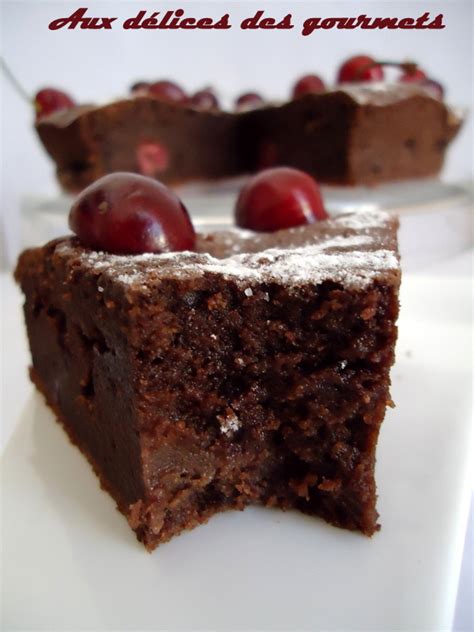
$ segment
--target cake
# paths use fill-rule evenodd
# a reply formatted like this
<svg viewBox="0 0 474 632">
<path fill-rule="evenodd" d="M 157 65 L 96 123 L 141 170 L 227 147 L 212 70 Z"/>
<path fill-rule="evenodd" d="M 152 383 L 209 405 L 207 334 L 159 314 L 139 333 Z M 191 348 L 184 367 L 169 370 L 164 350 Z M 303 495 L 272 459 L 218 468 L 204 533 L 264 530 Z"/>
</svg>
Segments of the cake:
<svg viewBox="0 0 474 632">
<path fill-rule="evenodd" d="M 130 171 L 156 177 L 169 184 L 176 185 L 192 181 L 216 180 L 255 172 L 264 167 L 284 165 L 303 169 L 322 182 L 346 185 L 371 185 L 401 179 L 434 176 L 440 172 L 448 145 L 460 129 L 461 117 L 422 86 L 411 84 L 368 83 L 342 85 L 319 94 L 308 94 L 280 105 L 269 105 L 244 112 L 206 111 L 187 105 L 166 102 L 143 94 L 98 106 L 78 106 L 42 117 L 35 125 L 39 138 L 56 165 L 58 179 L 65 190 L 75 193 L 105 174 L 120 171 Z"/>
<path fill-rule="evenodd" d="M 370 536 L 378 529 L 374 472 L 376 443 L 387 405 L 391 405 L 389 372 L 394 359 L 400 275 L 396 236 L 397 220 L 384 213 L 362 212 L 269 234 L 236 229 L 198 235 L 195 251 L 120 256 L 87 248 L 75 237 L 64 237 L 21 254 L 15 274 L 25 296 L 25 316 L 32 357 L 31 377 L 71 439 L 88 458 L 102 484 L 148 550 L 219 512 L 254 504 L 298 510 Z M 152 106 L 146 100 L 114 105 L 119 109 Z M 77 117 L 69 130 L 82 127 Z"/>
</svg>

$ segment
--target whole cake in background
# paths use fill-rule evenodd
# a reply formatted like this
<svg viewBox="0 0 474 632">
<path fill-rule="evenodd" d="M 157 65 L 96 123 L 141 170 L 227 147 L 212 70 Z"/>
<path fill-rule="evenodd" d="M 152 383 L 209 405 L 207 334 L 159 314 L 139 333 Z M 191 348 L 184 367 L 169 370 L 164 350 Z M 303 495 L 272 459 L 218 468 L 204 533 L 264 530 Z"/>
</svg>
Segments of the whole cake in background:
<svg viewBox="0 0 474 632">
<path fill-rule="evenodd" d="M 74 200 L 69 223 L 75 233 L 22 253 L 15 273 L 25 295 L 25 316 L 32 357 L 31 376 L 71 438 L 84 453 L 141 542 L 149 549 L 227 509 L 242 509 L 251 504 L 301 510 L 338 526 L 371 535 L 378 529 L 374 472 L 377 438 L 390 398 L 390 369 L 394 359 L 400 275 L 395 218 L 384 213 L 364 212 L 328 219 L 317 184 L 308 175 L 290 168 L 268 169 L 250 179 L 239 194 L 235 214 L 238 229 L 196 235 L 188 214 L 177 195 L 155 180 L 134 174 L 109 174 L 86 189 Z"/>
<path fill-rule="evenodd" d="M 58 180 L 66 191 L 77 192 L 101 176 L 118 171 L 134 172 L 157 178 L 171 185 L 195 181 L 209 181 L 256 172 L 267 167 L 285 165 L 302 169 L 322 182 L 344 185 L 373 185 L 384 182 L 437 175 L 442 167 L 447 147 L 460 129 L 462 118 L 445 103 L 442 85 L 431 79 L 414 63 L 384 64 L 362 55 L 347 60 L 340 68 L 337 84 L 329 89 L 317 75 L 305 75 L 294 84 L 290 100 L 282 104 L 267 103 L 257 92 L 247 92 L 237 97 L 234 111 L 223 111 L 213 90 L 207 87 L 190 96 L 176 83 L 166 80 L 134 83 L 129 97 L 103 105 L 75 105 L 72 99 L 61 91 L 50 89 L 41 90 L 36 97 L 37 112 L 36 129 L 45 148 L 56 164 Z M 398 67 L 397 81 L 386 81 L 386 65 Z"/>
</svg>

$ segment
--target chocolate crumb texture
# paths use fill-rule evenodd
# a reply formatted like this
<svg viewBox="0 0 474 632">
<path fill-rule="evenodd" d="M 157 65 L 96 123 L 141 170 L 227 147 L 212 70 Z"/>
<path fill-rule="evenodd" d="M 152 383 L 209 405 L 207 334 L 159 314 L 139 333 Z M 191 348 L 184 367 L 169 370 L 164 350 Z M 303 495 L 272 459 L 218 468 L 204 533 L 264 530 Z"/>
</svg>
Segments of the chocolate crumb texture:
<svg viewBox="0 0 474 632">
<path fill-rule="evenodd" d="M 199 235 L 195 252 L 119 256 L 87 249 L 75 238 L 65 237 L 21 254 L 15 273 L 25 295 L 25 316 L 32 357 L 32 378 L 75 444 L 82 450 L 141 542 L 150 550 L 175 535 L 205 521 L 218 511 L 256 504 L 297 509 L 341 527 L 371 535 L 378 529 L 374 472 L 376 443 L 390 395 L 390 370 L 394 357 L 400 274 L 396 235 L 397 220 L 387 214 L 367 212 L 269 234 L 255 234 L 237 229 Z"/>
</svg>

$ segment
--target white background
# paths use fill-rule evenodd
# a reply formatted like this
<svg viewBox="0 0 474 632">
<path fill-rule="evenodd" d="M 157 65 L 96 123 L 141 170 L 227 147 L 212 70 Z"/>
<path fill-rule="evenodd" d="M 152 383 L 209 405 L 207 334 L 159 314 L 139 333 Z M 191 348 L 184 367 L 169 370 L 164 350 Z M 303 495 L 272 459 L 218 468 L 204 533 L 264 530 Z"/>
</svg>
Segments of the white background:
<svg viewBox="0 0 474 632">
<path fill-rule="evenodd" d="M 256 89 L 269 98 L 286 98 L 296 77 L 307 72 L 317 72 L 329 83 L 334 81 L 337 69 L 343 59 L 355 53 L 366 52 L 378 58 L 399 60 L 413 59 L 447 87 L 448 101 L 468 108 L 472 99 L 472 2 L 467 2 L 241 2 L 137 2 L 2 2 L 2 56 L 31 96 L 41 87 L 54 86 L 65 89 L 79 102 L 100 102 L 126 93 L 130 84 L 138 79 L 172 78 L 191 91 L 208 84 L 215 86 L 224 98 L 230 98 L 247 89 Z M 18 208 L 21 197 L 26 194 L 55 195 L 58 191 L 53 166 L 41 147 L 33 129 L 33 110 L 2 77 L 2 212 L 11 260 L 18 247 Z M 302 37 L 300 26 L 306 17 L 353 16 L 365 13 L 371 16 L 417 17 L 429 10 L 432 16 L 444 13 L 444 30 L 366 31 L 319 30 L 306 37 Z M 120 27 L 123 20 L 134 15 L 141 9 L 165 11 L 182 7 L 187 15 L 220 17 L 224 13 L 230 13 L 233 28 L 225 31 L 125 31 Z M 472 175 L 472 120 L 468 119 L 466 126 L 450 151 L 444 175 L 448 180 L 467 179 Z M 90 15 L 119 17 L 111 31 L 70 30 L 49 31 L 48 24 L 54 19 L 67 16 L 81 6 L 88 6 Z M 265 9 L 268 15 L 282 17 L 291 11 L 295 28 L 287 31 L 241 31 L 240 20 L 253 14 L 256 9 Z"/>
</svg>

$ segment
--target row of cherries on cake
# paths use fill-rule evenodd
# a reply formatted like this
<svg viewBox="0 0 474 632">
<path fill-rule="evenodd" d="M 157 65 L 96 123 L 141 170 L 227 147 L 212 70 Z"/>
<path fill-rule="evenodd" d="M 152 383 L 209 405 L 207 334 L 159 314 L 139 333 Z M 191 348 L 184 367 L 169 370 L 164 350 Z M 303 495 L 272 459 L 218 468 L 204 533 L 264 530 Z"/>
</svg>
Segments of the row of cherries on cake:
<svg viewBox="0 0 474 632">
<path fill-rule="evenodd" d="M 405 83 L 412 83 L 422 85 L 430 90 L 433 95 L 441 99 L 444 95 L 444 89 L 440 83 L 427 77 L 426 73 L 413 62 L 400 63 L 376 61 L 371 56 L 359 55 L 346 60 L 339 70 L 337 83 L 371 82 L 384 80 L 384 66 L 395 66 L 401 70 L 399 81 Z M 131 93 L 136 96 L 148 96 L 167 102 L 184 105 L 188 105 L 203 110 L 218 110 L 220 106 L 218 99 L 212 88 L 206 88 L 198 91 L 192 95 L 188 95 L 183 88 L 173 81 L 163 80 L 153 82 L 140 81 L 131 86 Z M 56 111 L 69 109 L 75 105 L 74 100 L 65 92 L 51 88 L 46 88 L 39 91 L 35 97 L 36 116 L 38 120 Z M 294 85 L 292 91 L 293 99 L 312 93 L 323 93 L 326 89 L 325 82 L 316 74 L 309 74 L 300 78 Z M 248 92 L 239 96 L 235 102 L 235 109 L 240 112 L 264 106 L 265 102 L 261 95 L 255 92 Z"/>
<path fill-rule="evenodd" d="M 157 180 L 136 174 L 119 172 L 104 176 L 82 191 L 74 202 L 69 215 L 69 226 L 84 246 L 97 250 L 118 254 L 128 254 L 159 253 L 194 250 L 196 239 L 195 231 L 187 210 L 175 192 Z M 262 171 L 249 179 L 239 193 L 234 212 L 235 223 L 238 227 L 263 232 L 270 232 L 310 224 L 328 218 L 317 182 L 306 173 L 292 168 L 278 167 Z"/>
</svg>

